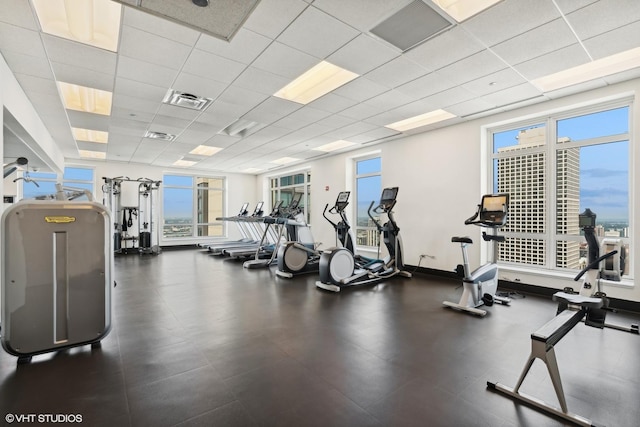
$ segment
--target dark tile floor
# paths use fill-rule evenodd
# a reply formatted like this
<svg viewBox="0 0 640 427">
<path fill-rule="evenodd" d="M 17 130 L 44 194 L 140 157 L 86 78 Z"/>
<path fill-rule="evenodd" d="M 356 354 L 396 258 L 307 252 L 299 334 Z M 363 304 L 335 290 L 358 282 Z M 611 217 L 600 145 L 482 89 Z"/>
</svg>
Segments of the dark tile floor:
<svg viewBox="0 0 640 427">
<path fill-rule="evenodd" d="M 125 256 L 115 259 L 117 286 L 113 292 L 113 329 L 99 350 L 84 346 L 60 353 L 36 356 L 31 364 L 16 366 L 16 357 L 0 353 L 0 415 L 80 414 L 83 425 L 100 426 L 471 426 L 558 426 L 561 422 L 485 389 L 487 379 L 513 386 L 530 351 L 530 334 L 554 315 L 556 306 L 550 300 L 531 296 L 513 301 L 511 307 L 495 306 L 484 319 L 442 308 L 442 300 L 457 300 L 461 291 L 455 282 L 418 275 L 335 294 L 315 289 L 313 274 L 289 280 L 277 278 L 272 270 L 245 270 L 238 262 L 213 258 L 196 250 L 167 251 L 158 256 Z M 622 332 L 577 326 L 555 347 L 570 410 L 607 426 L 639 426 L 640 420 L 640 337 Z M 521 390 L 558 405 L 544 366 L 537 361 Z M 618 316 L 618 320 L 637 323 L 640 316 Z"/>
</svg>

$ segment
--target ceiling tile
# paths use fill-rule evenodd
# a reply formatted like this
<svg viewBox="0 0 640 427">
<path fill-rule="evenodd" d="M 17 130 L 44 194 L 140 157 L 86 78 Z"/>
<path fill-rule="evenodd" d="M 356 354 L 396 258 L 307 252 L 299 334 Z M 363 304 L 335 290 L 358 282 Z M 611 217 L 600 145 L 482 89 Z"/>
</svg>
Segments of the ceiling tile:
<svg viewBox="0 0 640 427">
<path fill-rule="evenodd" d="M 455 87 L 424 98 L 423 101 L 443 109 L 447 109 L 449 106 L 463 102 L 477 97 L 477 95 L 470 91 L 460 86 Z"/>
<path fill-rule="evenodd" d="M 457 26 L 431 39 L 412 49 L 406 53 L 406 57 L 429 71 L 433 71 L 472 55 L 484 49 L 484 46 L 471 35 L 459 26 Z"/>
<path fill-rule="evenodd" d="M 247 66 L 241 63 L 224 58 L 195 48 L 184 64 L 183 71 L 191 74 L 226 83 L 231 83 Z"/>
<path fill-rule="evenodd" d="M 119 56 L 117 68 L 117 76 L 156 86 L 169 88 L 177 75 L 177 71 L 169 68 L 160 66 L 147 62 L 124 56 Z"/>
<path fill-rule="evenodd" d="M 529 0 L 508 0 L 500 2 L 483 12 L 473 17 L 461 24 L 463 28 L 471 33 L 486 46 L 490 47 L 537 27 L 561 17 L 552 0 L 537 0 L 533 2 Z"/>
<path fill-rule="evenodd" d="M 358 101 L 334 94 L 335 93 L 328 93 L 308 104 L 307 105 L 311 107 L 330 112 L 335 113 L 339 112 L 354 105 L 358 103 Z"/>
<path fill-rule="evenodd" d="M 24 74 L 43 78 L 54 79 L 50 64 L 45 57 L 38 57 L 11 51 L 3 51 L 4 58 L 14 74 Z"/>
<path fill-rule="evenodd" d="M 446 75 L 456 84 L 462 84 L 504 69 L 508 66 L 490 50 L 485 50 L 438 70 L 438 73 Z"/>
<path fill-rule="evenodd" d="M 318 59 L 312 56 L 278 42 L 273 42 L 252 64 L 253 67 L 293 80 L 311 68 L 319 63 Z"/>
<path fill-rule="evenodd" d="M 367 32 L 380 22 L 407 5 L 412 0 L 351 0 L 347 1 L 341 0 L 314 0 L 313 6 L 344 22 L 348 22 L 352 26 L 363 32 Z"/>
<path fill-rule="evenodd" d="M 377 108 L 386 109 L 390 109 L 398 107 L 409 103 L 415 100 L 414 98 L 407 95 L 399 91 L 395 90 L 390 90 L 388 91 L 364 101 L 364 105 L 365 104 L 373 106 Z"/>
<path fill-rule="evenodd" d="M 0 22 L 0 50 L 3 51 L 15 52 L 38 57 L 47 57 L 38 32 L 26 29 L 12 25 Z"/>
<path fill-rule="evenodd" d="M 31 8 L 30 2 L 22 0 L 2 0 L 2 7 L 0 7 L 0 22 L 4 22 L 13 25 L 36 31 L 40 28 L 37 23 Z"/>
<path fill-rule="evenodd" d="M 311 6 L 310 6 L 294 21 L 287 28 L 276 40 L 321 59 L 323 59 L 340 48 L 358 35 L 358 31 L 321 11 Z"/>
<path fill-rule="evenodd" d="M 540 77 L 548 75 L 573 67 L 589 62 L 590 60 L 582 47 L 578 43 L 531 60 L 515 65 L 514 68 L 526 78 L 530 80 Z"/>
<path fill-rule="evenodd" d="M 309 5 L 301 0 L 261 0 L 257 6 L 244 24 L 244 28 L 248 29 L 265 36 L 274 39 Z"/>
<path fill-rule="evenodd" d="M 360 103 L 344 110 L 340 111 L 340 115 L 353 119 L 358 120 L 362 120 L 378 114 L 386 110 L 385 109 L 362 103 Z"/>
<path fill-rule="evenodd" d="M 393 88 L 429 73 L 426 69 L 418 65 L 404 56 L 400 56 L 390 61 L 373 70 L 365 75 L 366 78 L 376 83 L 380 84 L 389 88 Z"/>
<path fill-rule="evenodd" d="M 104 73 L 71 65 L 52 62 L 51 64 L 56 80 L 63 82 L 75 84 L 82 86 L 89 87 L 110 92 L 113 92 L 114 88 L 114 75 L 113 71 L 109 73 Z"/>
<path fill-rule="evenodd" d="M 496 104 L 489 102 L 482 98 L 477 98 L 470 100 L 466 101 L 447 107 L 447 111 L 459 117 L 463 117 L 475 114 L 495 108 Z"/>
<path fill-rule="evenodd" d="M 640 40 L 640 20 L 586 40 L 582 43 L 594 59 L 598 59 L 628 50 L 632 49 L 638 46 L 638 40 Z"/>
<path fill-rule="evenodd" d="M 253 67 L 248 67 L 234 82 L 235 86 L 257 92 L 262 94 L 271 95 L 275 93 L 290 82 L 291 80 Z"/>
<path fill-rule="evenodd" d="M 517 64 L 560 49 L 576 43 L 576 38 L 570 28 L 563 19 L 557 19 L 530 31 L 493 46 L 491 50 L 507 62 L 511 64 Z"/>
<path fill-rule="evenodd" d="M 600 0 L 576 11 L 567 15 L 567 20 L 574 29 L 580 39 L 588 39 L 634 22 L 640 20 L 640 2 L 633 0 Z"/>
<path fill-rule="evenodd" d="M 131 7 L 124 7 L 123 22 L 123 26 L 131 27 L 163 37 L 186 45 L 193 46 L 200 36 L 200 32 L 186 26 L 178 24 L 174 22 Z"/>
<path fill-rule="evenodd" d="M 361 134 L 350 136 L 348 139 L 349 141 L 361 144 L 375 141 L 392 137 L 393 136 L 401 134 L 394 130 L 384 127 L 378 127 L 367 132 Z"/>
<path fill-rule="evenodd" d="M 243 116 L 242 119 L 253 121 L 264 124 L 269 124 L 275 122 L 281 118 L 287 116 L 301 107 L 301 105 L 293 102 L 274 97 L 271 97 L 266 100 Z"/>
<path fill-rule="evenodd" d="M 364 34 L 360 35 L 329 56 L 327 60 L 332 63 L 355 73 L 362 75 L 386 63 L 399 56 L 400 52 Z"/>
<path fill-rule="evenodd" d="M 490 103 L 493 103 L 500 107 L 524 100 L 542 97 L 542 94 L 539 90 L 529 83 L 523 83 L 523 84 L 489 94 L 488 94 L 482 98 Z"/>
<path fill-rule="evenodd" d="M 291 129 L 299 129 L 303 127 L 316 122 L 330 115 L 332 113 L 321 110 L 306 106 L 297 110 L 277 121 L 275 125 Z"/>
<path fill-rule="evenodd" d="M 25 92 L 43 94 L 47 94 L 53 96 L 59 96 L 58 89 L 55 81 L 49 79 L 38 77 L 28 75 L 16 74 L 16 78 L 21 86 Z"/>
<path fill-rule="evenodd" d="M 115 73 L 117 57 L 116 53 L 84 44 L 45 34 L 43 34 L 42 38 L 49 58 L 52 62 L 65 64 L 85 70 L 90 70 L 98 72 L 111 74 Z"/>
<path fill-rule="evenodd" d="M 567 14 L 586 6 L 592 3 L 594 3 L 601 0 L 555 0 L 560 10 L 563 14 Z"/>
<path fill-rule="evenodd" d="M 389 90 L 387 88 L 363 77 L 359 77 L 340 87 L 334 90 L 334 94 L 358 101 L 364 101 Z"/>
<path fill-rule="evenodd" d="M 192 50 L 192 46 L 187 45 L 132 27 L 122 26 L 121 37 L 119 52 L 123 56 L 134 58 L 175 70 L 179 70 Z"/>
<path fill-rule="evenodd" d="M 456 86 L 454 82 L 450 80 L 447 74 L 436 71 L 397 87 L 396 90 L 408 95 L 421 98 L 452 88 Z"/>
<path fill-rule="evenodd" d="M 102 115 L 83 112 L 71 110 L 67 110 L 67 114 L 69 118 L 69 122 L 72 127 L 84 128 L 89 129 L 103 131 L 107 131 L 109 126 L 109 116 Z"/>
<path fill-rule="evenodd" d="M 118 93 L 113 94 L 112 108 L 117 107 L 131 110 L 135 112 L 150 113 L 155 113 L 159 106 L 158 102 L 151 101 L 133 96 L 125 95 Z"/>
<path fill-rule="evenodd" d="M 469 91 L 478 96 L 484 95 L 505 89 L 525 82 L 525 79 L 521 75 L 511 68 L 508 68 L 491 74 L 466 83 L 460 86 L 464 89 Z"/>
<path fill-rule="evenodd" d="M 161 104 L 158 109 L 157 114 L 159 116 L 153 119 L 156 120 L 160 119 L 164 116 L 170 119 L 178 119 L 182 121 L 186 121 L 185 126 L 187 126 L 198 117 L 201 113 L 200 111 L 182 107 L 171 105 Z"/>
<path fill-rule="evenodd" d="M 128 96 L 136 96 L 136 97 L 151 101 L 160 102 L 167 92 L 167 87 L 156 86 L 137 81 L 119 77 L 117 77 L 114 90 L 114 94 L 120 94 Z"/>
<path fill-rule="evenodd" d="M 245 64 L 249 64 L 273 41 L 264 36 L 244 28 L 241 28 L 236 34 L 230 42 L 224 41 L 205 34 L 202 34 L 196 45 L 196 48 L 231 60 Z"/>
</svg>

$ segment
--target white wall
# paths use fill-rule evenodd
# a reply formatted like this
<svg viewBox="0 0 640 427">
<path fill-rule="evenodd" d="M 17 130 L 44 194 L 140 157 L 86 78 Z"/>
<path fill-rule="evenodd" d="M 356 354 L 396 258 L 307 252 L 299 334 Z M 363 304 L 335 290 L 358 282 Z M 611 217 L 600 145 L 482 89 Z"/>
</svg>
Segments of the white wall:
<svg viewBox="0 0 640 427">
<path fill-rule="evenodd" d="M 351 158 L 377 149 L 381 150 L 383 186 L 399 186 L 398 202 L 394 210 L 403 240 L 406 264 L 417 265 L 421 254 L 435 256 L 423 259 L 420 266 L 451 272 L 461 260 L 460 246 L 451 242 L 451 236 L 468 234 L 476 243 L 469 250 L 470 262 L 475 267 L 486 257 L 479 227 L 464 226 L 464 220 L 473 215 L 486 185 L 481 176 L 483 162 L 481 146 L 481 127 L 496 123 L 516 120 L 526 116 L 535 115 L 619 96 L 633 95 L 640 90 L 640 78 L 632 81 L 510 111 L 404 138 L 314 161 L 307 166 L 312 171 L 312 221 L 314 237 L 330 247 L 335 240 L 331 226 L 321 218 L 322 209 L 326 203 L 332 204 L 338 192 L 351 187 L 352 173 L 346 170 Z M 502 278 L 539 286 L 557 288 L 576 285 L 570 277 L 550 278 L 522 271 L 502 271 Z M 606 291 L 611 297 L 640 302 L 640 283 L 634 287 L 609 287 Z M 640 243 L 640 197 L 634 196 L 631 225 L 636 246 Z M 637 170 L 640 166 L 640 152 L 637 134 L 633 142 L 631 176 L 636 189 L 640 186 Z M 640 133 L 640 116 L 635 108 L 631 130 Z M 633 268 L 636 275 L 640 272 L 640 257 L 632 255 Z M 270 175 L 259 176 L 258 185 L 262 188 L 262 180 Z M 288 172 L 282 169 L 278 175 Z M 325 186 L 331 189 L 325 192 Z"/>
<path fill-rule="evenodd" d="M 165 173 L 186 174 L 192 175 L 197 174 L 214 177 L 225 177 L 227 185 L 226 198 L 225 202 L 228 215 L 235 215 L 244 202 L 249 202 L 251 210 L 257 201 L 257 190 L 256 177 L 252 175 L 215 173 L 191 169 L 173 168 L 165 168 L 139 164 L 133 164 L 113 162 L 91 161 L 72 161 L 67 165 L 88 166 L 95 168 L 96 185 L 97 187 L 94 195 L 97 201 L 102 202 L 103 198 L 102 186 L 104 177 L 112 178 L 121 176 L 125 176 L 131 179 L 146 178 L 153 180 L 162 180 Z M 201 242 L 201 239 L 177 239 L 166 241 L 160 240 L 161 245 L 188 244 Z M 162 207 L 162 183 L 155 202 L 156 213 L 161 213 Z M 241 238 L 234 224 L 230 224 L 227 228 L 229 238 Z M 131 198 L 136 200 L 133 204 L 137 203 L 137 187 L 130 189 L 136 192 Z M 123 185 L 123 193 L 129 188 Z M 159 218 L 158 225 L 163 222 Z"/>
</svg>

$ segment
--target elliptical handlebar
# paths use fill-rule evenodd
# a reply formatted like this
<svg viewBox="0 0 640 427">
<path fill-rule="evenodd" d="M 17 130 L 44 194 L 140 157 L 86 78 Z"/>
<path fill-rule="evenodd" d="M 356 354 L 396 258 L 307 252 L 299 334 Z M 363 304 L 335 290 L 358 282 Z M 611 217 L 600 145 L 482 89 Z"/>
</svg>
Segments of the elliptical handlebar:
<svg viewBox="0 0 640 427">
<path fill-rule="evenodd" d="M 324 209 L 323 212 L 323 216 L 334 228 L 337 227 L 337 224 L 330 220 L 327 216 L 326 214 L 329 204 L 326 204 Z M 335 206 L 329 210 L 329 211 L 331 214 L 333 209 L 334 211 Z"/>
</svg>

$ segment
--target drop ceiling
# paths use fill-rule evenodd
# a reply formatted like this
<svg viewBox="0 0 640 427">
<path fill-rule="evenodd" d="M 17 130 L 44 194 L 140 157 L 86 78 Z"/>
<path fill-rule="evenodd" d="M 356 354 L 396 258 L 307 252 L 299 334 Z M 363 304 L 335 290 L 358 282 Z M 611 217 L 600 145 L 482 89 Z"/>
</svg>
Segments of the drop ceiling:
<svg viewBox="0 0 640 427">
<path fill-rule="evenodd" d="M 640 3 L 636 0 L 504 0 L 459 24 L 442 11 L 438 12 L 452 25 L 404 51 L 370 32 L 414 0 L 261 0 L 249 8 L 247 19 L 236 19 L 237 28 L 226 29 L 226 36 L 212 36 L 213 30 L 196 31 L 197 21 L 185 25 L 127 6 L 122 6 L 120 37 L 117 53 L 42 33 L 30 0 L 4 0 L 0 13 L 0 51 L 68 162 L 79 159 L 79 150 L 103 150 L 107 161 L 170 167 L 182 157 L 198 160 L 193 169 L 216 172 L 269 171 L 283 166 L 272 162 L 285 156 L 303 161 L 329 155 L 313 149 L 342 139 L 356 143 L 348 149 L 404 136 L 385 125 L 442 108 L 458 117 L 406 133 L 415 133 L 436 128 L 640 76 L 638 69 L 543 94 L 531 80 L 640 46 Z M 306 105 L 274 97 L 274 93 L 323 59 L 358 74 L 358 78 Z M 113 92 L 113 104 L 110 117 L 64 109 L 56 80 Z M 169 89 L 213 100 L 203 112 L 162 103 Z M 109 132 L 107 145 L 74 140 L 71 127 Z M 234 133 L 224 130 L 236 122 L 258 123 L 251 131 Z M 187 0 L 180 2 L 183 20 L 198 13 L 198 7 Z M 188 154 L 200 145 L 221 147 L 213 156 Z M 176 135 L 173 141 L 144 138 L 147 131 Z M 19 138 L 7 138 L 5 152 L 16 153 Z M 238 12 L 232 7 L 227 8 L 229 14 Z"/>
</svg>

